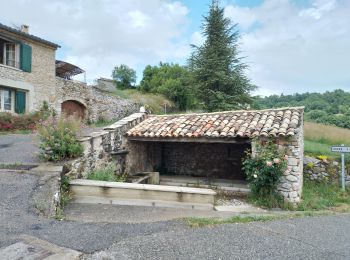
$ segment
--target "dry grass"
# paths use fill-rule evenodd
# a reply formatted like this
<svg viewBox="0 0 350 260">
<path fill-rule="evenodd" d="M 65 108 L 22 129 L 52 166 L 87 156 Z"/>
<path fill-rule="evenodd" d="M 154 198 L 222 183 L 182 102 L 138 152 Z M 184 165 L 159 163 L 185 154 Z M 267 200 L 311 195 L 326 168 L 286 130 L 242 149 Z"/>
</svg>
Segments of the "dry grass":
<svg viewBox="0 0 350 260">
<path fill-rule="evenodd" d="M 304 128 L 305 132 L 304 134 L 305 140 L 317 142 L 325 144 L 330 144 L 332 145 L 345 143 L 343 144 L 350 144 L 350 130 L 348 129 L 341 128 L 334 126 L 326 125 L 315 123 L 309 122 L 305 122 L 305 124 Z"/>
<path fill-rule="evenodd" d="M 145 106 L 149 108 L 152 112 L 152 113 L 159 114 L 163 114 L 164 112 L 164 107 L 166 103 L 167 109 L 171 109 L 175 107 L 174 103 L 166 98 L 165 96 L 158 94 L 147 93 L 143 93 L 137 90 L 132 89 L 128 89 L 124 90 L 116 89 L 115 93 L 114 94 L 122 98 L 129 99 L 130 99 L 135 102 L 140 103 Z"/>
<path fill-rule="evenodd" d="M 350 145 L 350 130 L 341 128 L 334 126 L 320 124 L 308 122 L 305 122 L 304 131 L 305 145 L 304 150 L 305 148 L 305 154 L 315 156 L 324 155 L 330 158 L 335 159 L 339 159 L 340 155 L 339 153 L 335 153 L 330 151 L 330 147 L 333 145 L 337 145 L 341 144 Z"/>
</svg>

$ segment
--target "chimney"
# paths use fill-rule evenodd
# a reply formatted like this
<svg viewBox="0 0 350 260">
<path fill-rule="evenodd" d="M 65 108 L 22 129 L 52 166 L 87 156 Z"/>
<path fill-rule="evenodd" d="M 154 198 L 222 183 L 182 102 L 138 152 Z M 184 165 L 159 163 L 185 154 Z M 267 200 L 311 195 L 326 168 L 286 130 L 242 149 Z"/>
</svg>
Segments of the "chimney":
<svg viewBox="0 0 350 260">
<path fill-rule="evenodd" d="M 21 25 L 20 30 L 21 32 L 26 33 L 28 34 L 29 32 L 29 26 L 27 25 L 23 25 L 25 24 Z"/>
</svg>

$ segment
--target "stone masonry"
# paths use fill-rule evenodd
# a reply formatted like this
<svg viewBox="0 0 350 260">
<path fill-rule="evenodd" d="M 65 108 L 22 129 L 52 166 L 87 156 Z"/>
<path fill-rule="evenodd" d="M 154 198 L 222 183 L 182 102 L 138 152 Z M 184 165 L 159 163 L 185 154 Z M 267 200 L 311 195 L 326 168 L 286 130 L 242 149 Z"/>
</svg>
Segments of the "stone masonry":
<svg viewBox="0 0 350 260">
<path fill-rule="evenodd" d="M 56 80 L 55 71 L 55 48 L 22 38 L 21 41 L 32 46 L 32 72 L 25 72 L 19 69 L 6 66 L 0 65 L 0 85 L 23 89 L 30 92 L 27 107 L 28 110 L 39 110 L 45 100 L 51 103 L 55 101 L 56 93 L 55 84 Z"/>
<path fill-rule="evenodd" d="M 55 56 L 56 50 L 59 46 L 57 45 L 23 32 L 2 26 L 0 26 L 0 34 L 3 36 L 31 46 L 32 50 L 31 72 L 25 72 L 20 69 L 0 64 L 0 86 L 12 89 L 18 89 L 26 92 L 26 105 L 25 112 L 32 112 L 40 109 L 45 101 L 57 110 L 60 115 L 62 102 L 69 100 L 77 102 L 85 107 L 87 114 L 86 118 L 92 122 L 100 119 L 109 120 L 118 120 L 126 116 L 138 111 L 140 105 L 125 99 L 122 99 L 109 93 L 102 91 L 95 87 L 82 82 L 64 79 L 56 76 L 56 58 Z M 13 103 L 11 112 L 14 112 L 14 99 Z"/>
<path fill-rule="evenodd" d="M 57 96 L 54 107 L 60 114 L 61 110 L 61 105 L 64 101 L 71 100 L 76 101 L 83 105 L 86 109 L 87 115 L 86 119 L 92 122 L 94 122 L 100 119 L 111 121 L 112 120 L 118 120 L 138 111 L 140 105 L 125 99 L 120 98 L 104 92 L 94 87 L 82 82 L 71 80 L 67 80 L 62 78 L 56 77 L 56 88 Z"/>
<path fill-rule="evenodd" d="M 111 162 L 113 157 L 116 164 L 118 173 L 123 173 L 125 168 L 126 144 L 125 133 L 134 126 L 141 122 L 146 118 L 146 113 L 135 113 L 118 121 L 115 123 L 105 128 L 104 131 L 94 132 L 85 137 L 80 139 L 80 141 L 84 147 L 84 153 L 82 157 L 70 162 L 66 164 L 65 168 L 68 175 L 77 178 L 86 178 L 89 172 L 97 168 L 104 166 L 110 162 Z"/>
</svg>

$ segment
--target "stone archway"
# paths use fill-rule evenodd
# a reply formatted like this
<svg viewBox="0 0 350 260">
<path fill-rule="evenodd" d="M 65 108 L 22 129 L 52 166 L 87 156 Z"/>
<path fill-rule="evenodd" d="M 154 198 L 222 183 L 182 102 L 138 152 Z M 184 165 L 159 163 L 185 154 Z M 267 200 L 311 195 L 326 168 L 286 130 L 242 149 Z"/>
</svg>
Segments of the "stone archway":
<svg viewBox="0 0 350 260">
<path fill-rule="evenodd" d="M 63 102 L 62 101 L 61 108 L 62 113 L 68 116 L 73 116 L 78 118 L 82 120 L 86 119 L 86 109 L 85 105 L 78 101 L 74 100 L 67 100 Z"/>
</svg>

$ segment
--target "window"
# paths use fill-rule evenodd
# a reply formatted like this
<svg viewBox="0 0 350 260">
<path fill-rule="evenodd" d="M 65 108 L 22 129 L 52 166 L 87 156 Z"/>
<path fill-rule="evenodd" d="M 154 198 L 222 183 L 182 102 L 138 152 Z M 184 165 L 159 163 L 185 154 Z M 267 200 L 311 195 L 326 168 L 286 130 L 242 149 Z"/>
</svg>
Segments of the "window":
<svg viewBox="0 0 350 260">
<path fill-rule="evenodd" d="M 5 111 L 11 111 L 12 109 L 12 91 L 7 89 L 0 89 L 0 110 Z"/>
<path fill-rule="evenodd" d="M 19 63 L 20 55 L 20 45 L 15 43 L 5 41 L 5 40 L 0 39 L 0 46 L 1 50 L 0 52 L 1 56 L 0 59 L 0 63 L 11 67 L 20 68 L 20 61 Z"/>
<path fill-rule="evenodd" d="M 5 65 L 13 67 L 19 68 L 19 64 L 18 59 L 19 55 L 18 54 L 18 48 L 16 44 L 14 43 L 7 43 L 3 46 L 5 47 L 4 53 L 5 57 L 4 56 Z"/>
</svg>

